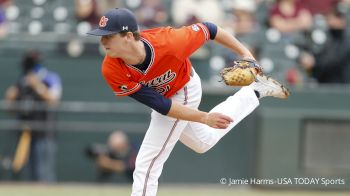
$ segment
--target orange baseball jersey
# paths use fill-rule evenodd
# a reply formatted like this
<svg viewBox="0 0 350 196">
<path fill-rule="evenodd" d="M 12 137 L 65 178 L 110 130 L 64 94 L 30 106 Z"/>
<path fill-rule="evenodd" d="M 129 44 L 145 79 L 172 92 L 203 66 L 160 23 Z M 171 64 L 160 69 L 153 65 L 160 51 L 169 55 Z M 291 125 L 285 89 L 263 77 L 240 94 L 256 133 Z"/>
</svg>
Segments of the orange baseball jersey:
<svg viewBox="0 0 350 196">
<path fill-rule="evenodd" d="M 121 58 L 113 58 L 106 55 L 102 65 L 102 74 L 109 85 L 117 96 L 126 96 L 134 93 L 138 91 L 142 85 L 152 88 L 159 93 L 169 98 L 185 85 L 190 80 L 191 63 L 188 57 L 206 42 L 210 38 L 209 32 L 207 27 L 201 23 L 190 25 L 177 29 L 169 27 L 164 27 L 147 30 L 141 32 L 141 40 L 150 52 L 150 59 L 149 64 L 141 67 L 137 65 L 132 65 L 126 64 Z"/>
</svg>

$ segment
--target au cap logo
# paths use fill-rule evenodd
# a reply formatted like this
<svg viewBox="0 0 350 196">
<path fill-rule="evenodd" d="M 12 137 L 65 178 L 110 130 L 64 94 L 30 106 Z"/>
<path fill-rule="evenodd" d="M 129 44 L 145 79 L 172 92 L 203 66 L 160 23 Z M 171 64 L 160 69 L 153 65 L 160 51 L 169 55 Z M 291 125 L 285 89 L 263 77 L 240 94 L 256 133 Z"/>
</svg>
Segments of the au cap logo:
<svg viewBox="0 0 350 196">
<path fill-rule="evenodd" d="M 106 18 L 108 17 L 102 16 L 99 22 L 99 26 L 101 27 L 105 27 L 107 25 L 107 21 L 110 19 Z"/>
<path fill-rule="evenodd" d="M 128 26 L 123 26 L 122 28 L 123 32 L 124 30 L 128 30 Z"/>
</svg>

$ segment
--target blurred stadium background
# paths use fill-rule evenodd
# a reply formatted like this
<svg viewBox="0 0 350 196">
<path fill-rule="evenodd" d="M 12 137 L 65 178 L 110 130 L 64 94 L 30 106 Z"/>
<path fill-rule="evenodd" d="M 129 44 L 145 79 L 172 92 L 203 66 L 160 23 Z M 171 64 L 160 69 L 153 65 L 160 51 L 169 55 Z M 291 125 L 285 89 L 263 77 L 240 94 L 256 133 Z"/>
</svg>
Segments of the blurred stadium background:
<svg viewBox="0 0 350 196">
<path fill-rule="evenodd" d="M 327 26 L 323 12 L 333 5 L 333 1 L 322 1 L 314 0 L 302 1 L 312 12 L 312 25 L 305 30 L 298 30 L 284 34 L 269 24 L 269 11 L 276 2 L 272 0 L 185 0 L 181 1 L 161 0 L 79 0 L 75 1 L 53 0 L 0 0 L 1 9 L 6 17 L 0 25 L 0 93 L 3 100 L 7 88 L 15 83 L 20 74 L 19 66 L 23 55 L 28 49 L 38 49 L 43 53 L 44 65 L 60 75 L 63 85 L 63 94 L 60 105 L 52 110 L 59 116 L 53 126 L 57 136 L 56 172 L 57 180 L 54 184 L 28 183 L 28 179 L 23 172 L 13 172 L 12 163 L 16 149 L 20 124 L 13 115 L 8 113 L 5 101 L 0 101 L 0 195 L 61 195 L 65 194 L 84 195 L 128 195 L 131 188 L 124 176 L 117 175 L 106 185 L 100 186 L 96 176 L 98 171 L 94 162 L 85 153 L 87 146 L 93 143 L 105 143 L 110 133 L 117 129 L 125 131 L 134 145 L 140 145 L 148 123 L 150 110 L 128 98 L 115 98 L 101 76 L 100 65 L 103 58 L 103 51 L 99 46 L 99 40 L 84 34 L 97 24 L 101 13 L 112 7 L 124 6 L 134 10 L 142 24 L 141 29 L 164 25 L 180 26 L 192 22 L 208 20 L 223 26 L 233 33 L 256 54 L 266 73 L 284 82 L 293 92 L 288 101 L 270 99 L 262 100 L 261 106 L 228 135 L 214 148 L 204 155 L 196 154 L 179 143 L 166 164 L 160 180 L 160 195 L 296 195 L 349 195 L 350 184 L 350 87 L 346 82 L 333 84 L 320 83 L 300 64 L 300 57 L 306 52 L 314 53 L 320 50 L 327 39 Z M 209 42 L 192 56 L 193 65 L 202 79 L 204 92 L 201 109 L 207 111 L 234 91 L 219 82 L 219 70 L 235 57 L 226 50 Z M 334 184 L 326 186 L 319 184 L 272 184 L 237 186 L 230 187 L 220 184 L 221 178 L 230 179 L 278 179 L 295 177 L 309 179 L 313 177 L 333 180 Z M 349 19 L 349 1 L 341 1 L 340 10 Z M 247 26 L 238 26 L 239 16 L 243 12 L 242 21 L 252 18 L 253 25 L 248 22 Z M 344 179 L 344 184 L 335 183 L 337 179 Z"/>
</svg>

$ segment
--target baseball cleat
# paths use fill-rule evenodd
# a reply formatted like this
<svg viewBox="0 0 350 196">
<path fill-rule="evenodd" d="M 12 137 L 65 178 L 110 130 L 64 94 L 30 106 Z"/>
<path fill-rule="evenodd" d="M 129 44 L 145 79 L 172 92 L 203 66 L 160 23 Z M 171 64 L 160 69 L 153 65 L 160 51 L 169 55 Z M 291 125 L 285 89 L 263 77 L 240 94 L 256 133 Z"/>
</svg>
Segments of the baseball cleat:
<svg viewBox="0 0 350 196">
<path fill-rule="evenodd" d="M 258 91 L 259 95 L 260 95 L 259 98 L 270 96 L 282 99 L 286 99 L 288 98 L 290 94 L 289 90 L 277 81 L 272 78 L 266 76 L 262 74 L 258 74 L 256 77 L 256 81 L 254 82 L 250 85 L 254 90 Z"/>
</svg>

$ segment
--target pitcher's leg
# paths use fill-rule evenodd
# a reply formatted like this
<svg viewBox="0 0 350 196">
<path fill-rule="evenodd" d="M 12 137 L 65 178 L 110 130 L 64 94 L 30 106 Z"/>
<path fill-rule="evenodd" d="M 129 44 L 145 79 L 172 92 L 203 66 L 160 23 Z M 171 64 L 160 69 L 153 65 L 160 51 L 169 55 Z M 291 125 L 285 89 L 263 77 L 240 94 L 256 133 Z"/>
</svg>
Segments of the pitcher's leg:
<svg viewBox="0 0 350 196">
<path fill-rule="evenodd" d="M 134 181 L 132 191 L 132 196 L 155 196 L 157 192 L 158 183 L 158 179 L 161 174 L 165 161 L 166 161 L 179 138 L 181 133 L 188 122 L 184 121 L 177 120 L 164 116 L 163 116 L 158 113 L 153 113 L 151 122 L 141 146 L 140 150 L 137 157 L 135 165 L 135 170 L 133 175 Z"/>
<path fill-rule="evenodd" d="M 240 122 L 243 119 L 247 116 L 258 107 L 259 103 L 259 100 L 256 95 L 254 91 L 250 86 L 245 86 L 247 87 L 242 87 L 239 91 L 232 96 L 229 97 L 223 102 L 214 107 L 210 112 L 218 112 L 229 116 L 235 121 L 229 125 L 228 128 L 224 129 L 224 131 L 220 131 L 221 134 L 224 135 Z"/>
<path fill-rule="evenodd" d="M 228 128 L 224 129 L 218 129 L 212 128 L 204 124 L 199 123 L 195 122 L 190 122 L 186 127 L 182 133 L 180 137 L 180 141 L 195 151 L 199 153 L 204 153 L 212 147 L 225 135 L 243 119 L 251 113 L 259 104 L 258 98 L 256 96 L 252 88 L 248 87 L 244 87 L 232 96 L 229 97 L 223 102 L 214 107 L 210 112 L 218 112 L 229 116 L 235 121 L 230 124 Z"/>
</svg>

